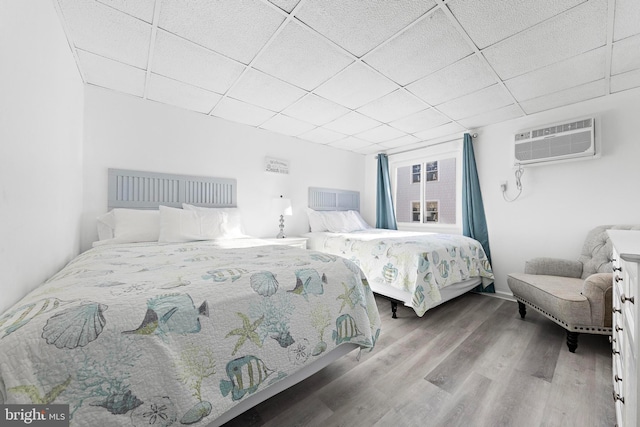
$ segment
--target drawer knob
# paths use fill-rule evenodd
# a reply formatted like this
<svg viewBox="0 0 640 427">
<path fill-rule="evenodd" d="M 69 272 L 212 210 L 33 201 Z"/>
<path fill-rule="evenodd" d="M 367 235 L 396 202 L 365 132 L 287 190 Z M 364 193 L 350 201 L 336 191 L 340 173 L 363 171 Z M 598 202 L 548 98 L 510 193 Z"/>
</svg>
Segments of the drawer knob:
<svg viewBox="0 0 640 427">
<path fill-rule="evenodd" d="M 614 343 L 617 342 L 616 338 L 614 338 L 611 336 L 609 336 L 609 340 L 612 345 Z"/>
<path fill-rule="evenodd" d="M 617 401 L 619 401 L 624 404 L 624 398 L 619 395 L 621 394 L 619 394 L 614 391 L 613 394 L 613 398 L 614 402 Z"/>
<path fill-rule="evenodd" d="M 622 310 L 618 308 L 613 307 L 615 308 L 612 309 L 613 313 L 622 313 Z"/>
<path fill-rule="evenodd" d="M 622 281 L 623 279 L 623 278 L 619 276 L 615 276 L 615 278 L 614 279 L 616 283 Z"/>
<path fill-rule="evenodd" d="M 623 330 L 623 328 L 618 325 L 616 325 L 615 328 L 616 331 L 619 332 Z"/>
<path fill-rule="evenodd" d="M 615 355 L 620 354 L 620 351 L 618 351 L 614 349 L 612 349 L 612 354 Z"/>
<path fill-rule="evenodd" d="M 621 302 L 624 303 L 627 301 L 630 301 L 633 305 L 634 303 L 634 297 L 626 297 L 623 293 L 620 297 Z"/>
<path fill-rule="evenodd" d="M 619 382 L 623 381 L 621 380 L 623 379 L 616 374 L 614 377 L 614 381 Z"/>
<path fill-rule="evenodd" d="M 613 267 L 613 271 L 615 272 L 617 271 L 621 272 L 622 271 L 622 267 L 618 266 L 620 267 Z"/>
</svg>

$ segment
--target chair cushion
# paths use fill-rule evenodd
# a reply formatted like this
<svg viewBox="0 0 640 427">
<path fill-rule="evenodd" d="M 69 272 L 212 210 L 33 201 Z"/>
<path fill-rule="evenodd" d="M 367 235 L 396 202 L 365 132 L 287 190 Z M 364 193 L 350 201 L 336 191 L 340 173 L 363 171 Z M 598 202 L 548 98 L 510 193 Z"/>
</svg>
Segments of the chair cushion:
<svg viewBox="0 0 640 427">
<path fill-rule="evenodd" d="M 590 304 L 586 297 L 581 294 L 583 286 L 583 279 L 542 275 L 537 275 L 517 273 L 508 274 L 507 281 L 509 287 L 516 298 L 520 298 L 536 307 L 546 315 L 567 327 L 571 328 L 577 325 L 588 326 L 592 325 L 591 310 Z"/>
</svg>

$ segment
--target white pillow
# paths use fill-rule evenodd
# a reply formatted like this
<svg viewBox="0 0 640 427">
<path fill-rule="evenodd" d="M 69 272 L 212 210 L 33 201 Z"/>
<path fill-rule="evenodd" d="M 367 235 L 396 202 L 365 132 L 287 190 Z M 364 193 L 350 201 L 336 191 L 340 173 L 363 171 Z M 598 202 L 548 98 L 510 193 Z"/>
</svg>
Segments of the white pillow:
<svg viewBox="0 0 640 427">
<path fill-rule="evenodd" d="M 358 229 L 362 230 L 369 229 L 373 228 L 364 220 L 359 212 L 354 210 L 348 211 L 351 216 L 352 216 L 354 221 L 358 224 L 360 228 Z"/>
<path fill-rule="evenodd" d="M 323 212 L 314 210 L 310 208 L 307 208 L 307 213 L 309 221 L 310 229 L 311 232 L 321 232 L 328 231 L 327 227 L 325 223 Z"/>
<path fill-rule="evenodd" d="M 127 209 L 117 208 L 112 211 L 115 219 L 114 226 L 113 236 L 119 243 L 140 242 L 157 241 L 160 233 L 160 216 L 158 210 L 147 210 Z"/>
<path fill-rule="evenodd" d="M 223 212 L 224 216 L 224 220 L 221 226 L 221 233 L 220 238 L 237 238 L 248 237 L 245 233 L 242 223 L 241 213 L 239 208 L 211 208 L 201 207 L 184 203 L 182 206 L 184 210 L 196 211 L 201 214 L 207 214 L 218 215 Z"/>
<path fill-rule="evenodd" d="M 114 235 L 115 223 L 115 216 L 113 210 L 108 212 L 97 217 L 97 228 L 99 240 L 104 240 L 113 239 Z"/>
<path fill-rule="evenodd" d="M 207 213 L 203 213 L 192 210 L 186 210 L 164 206 L 160 206 L 160 230 L 158 242 L 184 242 L 202 240 L 209 240 L 218 238 L 222 235 L 221 226 L 226 215 L 222 212 Z"/>
</svg>

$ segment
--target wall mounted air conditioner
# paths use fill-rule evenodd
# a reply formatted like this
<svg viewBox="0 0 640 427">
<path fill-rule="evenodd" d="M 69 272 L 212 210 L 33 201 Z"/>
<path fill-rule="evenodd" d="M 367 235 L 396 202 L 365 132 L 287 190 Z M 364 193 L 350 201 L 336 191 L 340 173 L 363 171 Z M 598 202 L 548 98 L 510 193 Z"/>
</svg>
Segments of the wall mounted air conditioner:
<svg viewBox="0 0 640 427">
<path fill-rule="evenodd" d="M 595 123 L 595 118 L 583 118 L 558 124 L 539 127 L 517 133 L 514 137 L 514 165 L 531 165 L 563 160 L 594 157 L 596 153 L 595 135 L 594 131 Z"/>
</svg>

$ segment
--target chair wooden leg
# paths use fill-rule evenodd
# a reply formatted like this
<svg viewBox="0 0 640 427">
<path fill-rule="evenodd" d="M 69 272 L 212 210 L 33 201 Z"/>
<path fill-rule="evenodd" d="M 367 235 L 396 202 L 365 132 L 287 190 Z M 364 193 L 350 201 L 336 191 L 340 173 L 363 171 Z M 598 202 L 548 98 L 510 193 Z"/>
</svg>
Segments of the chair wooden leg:
<svg viewBox="0 0 640 427">
<path fill-rule="evenodd" d="M 397 302 L 395 301 L 391 301 L 392 314 L 392 318 L 396 319 L 397 317 Z"/>
<path fill-rule="evenodd" d="M 523 303 L 519 301 L 518 300 L 519 313 L 522 319 L 524 319 L 526 314 L 526 305 Z"/>
<path fill-rule="evenodd" d="M 578 343 L 578 337 L 579 333 L 575 332 L 567 331 L 567 345 L 570 352 L 575 353 Z"/>
</svg>

